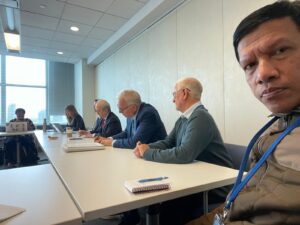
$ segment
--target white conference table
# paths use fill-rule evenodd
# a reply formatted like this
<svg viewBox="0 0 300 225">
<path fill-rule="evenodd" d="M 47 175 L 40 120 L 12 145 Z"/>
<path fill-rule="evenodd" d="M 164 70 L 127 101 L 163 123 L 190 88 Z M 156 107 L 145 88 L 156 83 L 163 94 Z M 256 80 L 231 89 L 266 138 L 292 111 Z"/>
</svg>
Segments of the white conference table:
<svg viewBox="0 0 300 225">
<path fill-rule="evenodd" d="M 120 213 L 128 210 L 151 205 L 157 203 L 191 194 L 205 191 L 234 183 L 238 171 L 228 168 L 202 162 L 196 162 L 188 164 L 166 164 L 147 161 L 135 157 L 131 150 L 108 147 L 104 150 L 69 153 L 64 152 L 62 145 L 67 139 L 65 134 L 54 134 L 59 137 L 57 140 L 48 140 L 47 134 L 37 131 L 35 133 L 38 140 L 55 169 L 68 190 L 79 210 L 82 216 L 83 220 L 91 220 L 100 217 Z M 168 176 L 171 183 L 171 189 L 162 191 L 137 194 L 133 194 L 126 190 L 123 184 L 125 180 L 156 177 L 161 176 Z"/>
<path fill-rule="evenodd" d="M 6 170 L 0 170 L 0 204 L 14 206 L 26 209 L 26 211 L 3 222 L 0 225 L 22 225 L 26 224 L 35 225 L 59 224 L 70 225 L 79 225 L 82 221 L 81 215 L 72 200 L 64 186 L 51 165 L 46 165 L 18 168 Z"/>
</svg>

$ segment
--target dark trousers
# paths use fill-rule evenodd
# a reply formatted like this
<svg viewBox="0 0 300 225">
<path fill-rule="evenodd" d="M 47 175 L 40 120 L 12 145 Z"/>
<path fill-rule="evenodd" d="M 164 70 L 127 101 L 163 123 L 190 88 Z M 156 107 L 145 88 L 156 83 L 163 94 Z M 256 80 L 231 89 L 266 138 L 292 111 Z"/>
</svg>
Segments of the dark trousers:
<svg viewBox="0 0 300 225">
<path fill-rule="evenodd" d="M 183 225 L 190 221 L 199 217 L 204 214 L 203 209 L 203 192 L 194 194 L 175 199 L 164 202 L 160 204 L 151 205 L 152 209 L 156 208 L 159 215 L 159 225 Z M 134 218 L 139 218 L 138 209 L 128 211 L 123 214 L 127 221 L 138 221 Z M 209 194 L 208 199 L 208 204 L 223 203 L 226 199 L 213 194 Z M 135 225 L 137 223 L 129 223 L 129 222 L 125 224 Z"/>
<path fill-rule="evenodd" d="M 199 217 L 204 214 L 203 209 L 203 193 L 198 193 L 167 201 L 160 204 L 159 211 L 159 215 L 160 225 L 183 225 L 190 221 Z M 209 199 L 209 204 L 218 203 L 223 203 L 225 199 L 215 195 L 209 194 L 208 201 Z"/>
<path fill-rule="evenodd" d="M 29 164 L 33 164 L 37 162 L 38 158 L 37 148 L 36 148 L 33 137 L 30 135 L 26 135 L 24 136 L 12 137 L 8 137 L 5 142 L 5 155 L 6 163 L 16 164 L 17 162 L 17 141 L 19 142 L 20 146 L 20 157 L 21 163 L 25 165 Z"/>
</svg>

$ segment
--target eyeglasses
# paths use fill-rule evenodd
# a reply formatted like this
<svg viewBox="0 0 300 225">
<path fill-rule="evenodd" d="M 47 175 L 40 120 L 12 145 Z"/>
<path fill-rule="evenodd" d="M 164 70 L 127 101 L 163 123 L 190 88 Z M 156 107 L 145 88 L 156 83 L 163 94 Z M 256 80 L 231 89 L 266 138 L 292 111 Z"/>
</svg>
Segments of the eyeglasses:
<svg viewBox="0 0 300 225">
<path fill-rule="evenodd" d="M 124 113 L 124 111 L 128 109 L 128 108 L 133 105 L 135 104 L 131 104 L 127 106 L 122 109 L 118 106 L 119 110 L 119 113 Z"/>
<path fill-rule="evenodd" d="M 191 90 L 187 88 L 182 88 L 173 92 L 172 93 L 172 94 L 175 99 L 176 95 L 177 92 L 187 90 L 189 93 Z"/>
</svg>

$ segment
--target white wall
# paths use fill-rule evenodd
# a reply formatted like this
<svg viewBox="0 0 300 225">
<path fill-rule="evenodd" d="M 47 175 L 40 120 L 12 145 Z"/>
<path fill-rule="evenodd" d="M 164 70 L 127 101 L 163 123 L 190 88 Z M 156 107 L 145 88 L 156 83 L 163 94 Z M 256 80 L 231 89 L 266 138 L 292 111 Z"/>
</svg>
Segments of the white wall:
<svg viewBox="0 0 300 225">
<path fill-rule="evenodd" d="M 246 83 L 243 73 L 235 59 L 232 43 L 232 35 L 239 22 L 252 11 L 268 3 L 275 2 L 270 0 L 192 0 L 187 2 L 182 6 L 110 57 L 96 67 L 96 96 L 106 99 L 111 103 L 112 109 L 116 113 L 117 94 L 123 89 L 133 88 L 140 92 L 143 101 L 153 104 L 158 110 L 169 133 L 179 115 L 172 102 L 172 93 L 175 81 L 180 77 L 193 74 L 202 82 L 204 89 L 202 101 L 216 121 L 226 143 L 247 144 L 253 134 L 267 119 L 266 117 L 269 113 L 252 95 Z M 119 115 L 122 120 L 124 125 L 124 117 Z"/>
</svg>

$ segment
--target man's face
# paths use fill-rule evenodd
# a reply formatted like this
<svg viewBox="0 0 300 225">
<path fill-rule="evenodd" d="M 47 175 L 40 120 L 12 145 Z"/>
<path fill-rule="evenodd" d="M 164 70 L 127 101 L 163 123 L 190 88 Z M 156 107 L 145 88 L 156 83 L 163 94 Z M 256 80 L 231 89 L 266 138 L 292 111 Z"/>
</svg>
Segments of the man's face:
<svg viewBox="0 0 300 225">
<path fill-rule="evenodd" d="M 95 110 L 97 113 L 101 118 L 105 118 L 107 115 L 108 114 L 106 110 L 103 110 L 103 106 L 100 104 L 96 104 L 95 109 Z"/>
<path fill-rule="evenodd" d="M 185 101 L 184 97 L 184 93 L 185 89 L 180 87 L 178 84 L 176 84 L 174 90 L 172 94 L 173 94 L 173 102 L 175 105 L 176 106 L 176 110 L 183 112 L 183 105 Z"/>
<path fill-rule="evenodd" d="M 25 114 L 23 112 L 19 112 L 17 113 L 16 114 L 17 120 L 24 120 L 24 118 Z"/>
<path fill-rule="evenodd" d="M 271 20 L 262 24 L 254 31 L 242 38 L 238 46 L 238 52 L 240 59 L 240 64 L 245 72 L 247 81 L 255 96 L 273 113 L 286 113 L 300 105 L 300 32 L 297 27 L 290 18 L 284 18 Z"/>
<path fill-rule="evenodd" d="M 134 116 L 137 110 L 137 106 L 134 104 L 129 104 L 129 106 L 123 98 L 120 98 L 118 102 L 119 113 L 122 113 L 126 118 L 130 118 Z"/>
</svg>

